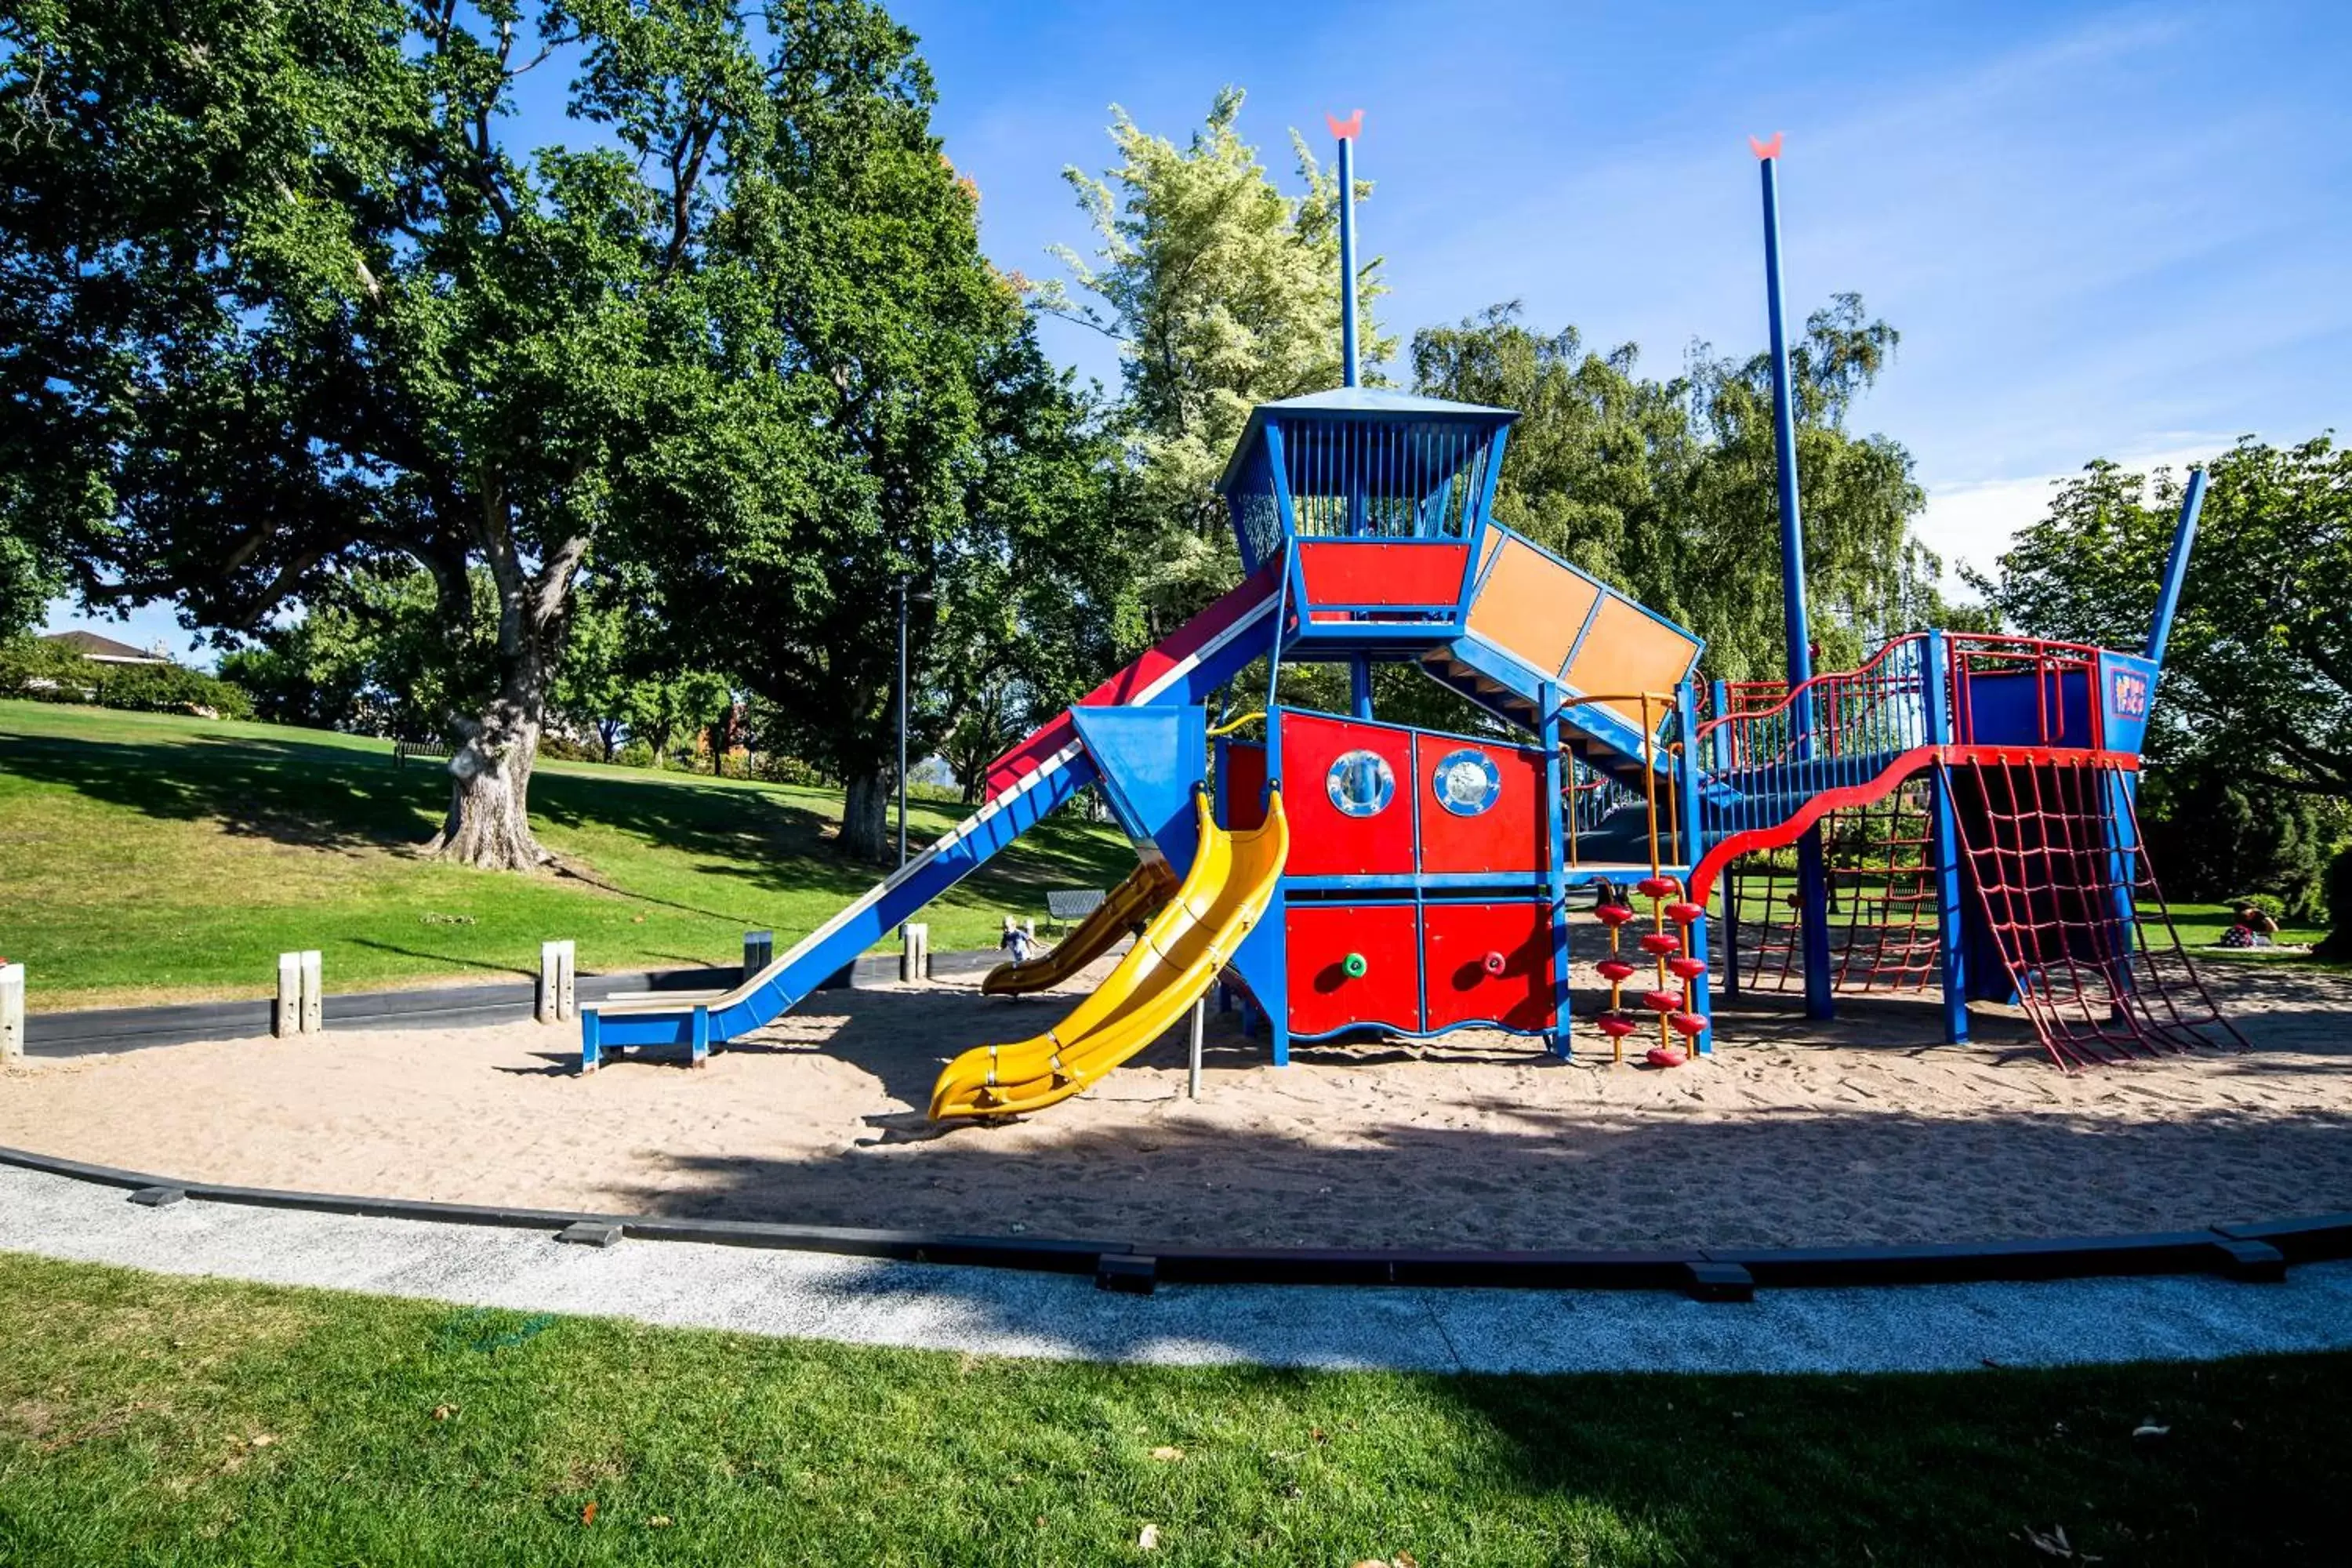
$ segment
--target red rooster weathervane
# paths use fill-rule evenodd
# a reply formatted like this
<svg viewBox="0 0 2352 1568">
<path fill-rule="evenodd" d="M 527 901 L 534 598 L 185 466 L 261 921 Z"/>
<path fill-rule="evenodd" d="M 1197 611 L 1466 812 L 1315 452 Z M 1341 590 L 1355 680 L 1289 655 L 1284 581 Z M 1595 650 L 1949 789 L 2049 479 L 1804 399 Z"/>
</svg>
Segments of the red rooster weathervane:
<svg viewBox="0 0 2352 1568">
<path fill-rule="evenodd" d="M 1784 132 L 1776 132 L 1768 141 L 1750 135 L 1748 139 L 1752 151 L 1759 159 L 1775 159 L 1781 153 Z"/>
<path fill-rule="evenodd" d="M 1327 113 L 1326 120 L 1330 132 L 1336 138 L 1345 140 L 1360 139 L 1364 112 L 1360 108 L 1354 110 L 1350 116 L 1344 121 L 1334 115 Z"/>
</svg>

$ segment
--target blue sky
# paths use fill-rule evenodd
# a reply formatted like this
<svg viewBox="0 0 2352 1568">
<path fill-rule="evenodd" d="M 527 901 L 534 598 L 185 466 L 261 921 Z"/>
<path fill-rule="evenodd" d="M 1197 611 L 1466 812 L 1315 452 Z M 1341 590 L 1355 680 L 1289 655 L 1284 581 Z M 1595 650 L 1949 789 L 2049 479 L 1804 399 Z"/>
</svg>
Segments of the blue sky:
<svg viewBox="0 0 2352 1568">
<path fill-rule="evenodd" d="M 1291 126 L 1325 153 L 1324 111 L 1367 110 L 1359 169 L 1378 189 L 1359 212 L 1365 244 L 1386 259 L 1385 324 L 1405 332 L 1517 297 L 1537 326 L 1577 325 L 1593 345 L 1637 342 L 1653 374 L 1670 374 L 1693 340 L 1744 354 L 1764 340 L 1757 181 L 1746 134 L 1786 132 L 1781 192 L 1790 304 L 1797 312 L 1853 289 L 1904 334 L 1897 360 L 1857 419 L 1906 443 L 1932 499 L 1921 531 L 1942 552 L 1988 564 L 2010 530 L 2034 516 L 2050 480 L 2095 457 L 2179 462 L 2249 433 L 2288 441 L 2352 420 L 2352 8 L 2339 5 L 1864 5 L 1264 4 L 903 0 L 893 9 L 920 34 L 941 90 L 937 123 L 952 159 L 982 186 L 985 242 L 1000 266 L 1048 276 L 1047 245 L 1090 238 L 1060 170 L 1106 164 L 1108 105 L 1120 103 L 1146 128 L 1181 139 L 1226 82 L 1249 89 L 1243 126 L 1287 184 Z M 1095 333 L 1055 323 L 1048 346 L 1087 374 L 1113 378 L 1116 360 Z M 149 611 L 136 638 L 173 633 L 167 615 Z"/>
</svg>

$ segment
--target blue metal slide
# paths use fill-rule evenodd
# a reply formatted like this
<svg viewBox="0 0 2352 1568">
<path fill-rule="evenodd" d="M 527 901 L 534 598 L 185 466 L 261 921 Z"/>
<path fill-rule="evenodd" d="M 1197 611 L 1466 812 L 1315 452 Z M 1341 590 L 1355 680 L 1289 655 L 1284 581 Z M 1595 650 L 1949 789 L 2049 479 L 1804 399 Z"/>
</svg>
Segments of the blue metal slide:
<svg viewBox="0 0 2352 1568">
<path fill-rule="evenodd" d="M 871 947 L 1096 779 L 1099 770 L 1070 712 L 1065 712 L 990 770 L 991 796 L 976 813 L 761 971 L 721 995 L 695 999 L 650 997 L 582 1009 L 582 1071 L 594 1071 L 609 1049 L 629 1047 L 685 1045 L 698 1064 L 711 1047 L 764 1026 L 798 1004 Z M 1089 695 L 1084 707 L 1163 707 L 1199 704 L 1266 649 L 1272 639 L 1276 579 L 1268 573 L 1244 584 Z"/>
</svg>

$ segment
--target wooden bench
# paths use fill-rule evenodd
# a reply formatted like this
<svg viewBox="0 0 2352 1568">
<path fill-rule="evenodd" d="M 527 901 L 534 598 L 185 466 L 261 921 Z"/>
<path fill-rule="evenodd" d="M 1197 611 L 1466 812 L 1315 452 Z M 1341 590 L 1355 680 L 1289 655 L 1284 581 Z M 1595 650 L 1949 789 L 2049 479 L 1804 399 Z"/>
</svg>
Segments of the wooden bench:
<svg viewBox="0 0 2352 1568">
<path fill-rule="evenodd" d="M 440 741 L 411 742 L 396 742 L 393 753 L 396 767 L 404 766 L 405 762 L 412 758 L 446 762 L 449 761 L 454 753 L 453 749 L 447 742 Z"/>
<path fill-rule="evenodd" d="M 1107 890 L 1089 889 L 1048 889 L 1046 896 L 1049 928 L 1066 929 L 1083 921 L 1103 904 L 1108 896 Z"/>
</svg>

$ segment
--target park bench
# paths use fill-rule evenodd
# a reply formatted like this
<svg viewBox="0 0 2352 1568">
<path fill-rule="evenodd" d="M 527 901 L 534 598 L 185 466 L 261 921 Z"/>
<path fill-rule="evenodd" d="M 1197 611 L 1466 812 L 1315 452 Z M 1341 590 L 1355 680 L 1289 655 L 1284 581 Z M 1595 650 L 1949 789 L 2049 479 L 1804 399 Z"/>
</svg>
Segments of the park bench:
<svg viewBox="0 0 2352 1568">
<path fill-rule="evenodd" d="M 1046 899 L 1049 928 L 1065 929 L 1083 921 L 1105 902 L 1108 893 L 1104 889 L 1048 889 Z"/>
<path fill-rule="evenodd" d="M 396 767 L 404 766 L 405 762 L 412 758 L 446 762 L 451 759 L 454 751 L 446 742 L 438 741 L 409 742 L 396 742 L 393 753 Z"/>
</svg>

